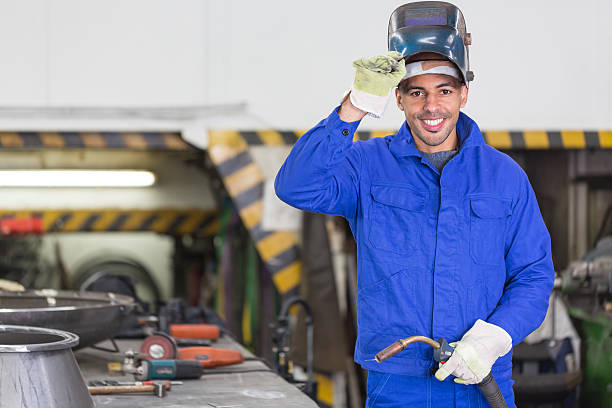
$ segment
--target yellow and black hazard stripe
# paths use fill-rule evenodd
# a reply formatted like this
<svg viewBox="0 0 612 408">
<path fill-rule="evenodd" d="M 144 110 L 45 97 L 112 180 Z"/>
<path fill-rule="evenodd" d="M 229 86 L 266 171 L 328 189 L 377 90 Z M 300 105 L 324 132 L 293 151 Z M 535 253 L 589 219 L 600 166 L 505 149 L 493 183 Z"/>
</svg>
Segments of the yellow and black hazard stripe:
<svg viewBox="0 0 612 408">
<path fill-rule="evenodd" d="M 259 145 L 293 145 L 304 132 L 294 131 L 270 130 L 258 130 L 256 131 L 241 131 L 240 134 L 247 144 L 252 146 Z"/>
<path fill-rule="evenodd" d="M 612 131 L 576 131 L 562 130 L 560 131 L 484 131 L 483 135 L 487 143 L 492 146 L 499 149 L 514 149 L 518 150 L 525 149 L 601 149 L 612 148 Z"/>
<path fill-rule="evenodd" d="M 332 407 L 334 406 L 334 382 L 332 376 L 322 372 L 316 372 L 315 375 L 315 379 L 317 383 L 317 391 L 316 398 L 318 403 L 321 408 Z"/>
<path fill-rule="evenodd" d="M 26 149 L 71 148 L 78 149 L 82 148 L 93 149 L 122 149 L 145 150 L 189 150 L 189 145 L 183 141 L 180 133 L 176 132 L 73 132 L 69 131 L 51 132 L 13 132 L 1 131 L 0 136 L 0 148 L 7 149 Z"/>
<path fill-rule="evenodd" d="M 603 149 L 612 148 L 612 130 L 591 131 L 587 130 L 533 131 L 492 131 L 483 131 L 484 140 L 490 145 L 501 150 L 512 149 L 518 150 L 525 149 Z M 233 131 L 217 132 L 218 138 L 235 140 L 240 138 L 243 143 L 249 146 L 293 145 L 305 131 L 257 130 L 255 130 L 257 131 Z M 395 133 L 395 130 L 377 130 L 373 131 L 357 131 L 353 140 L 368 140 L 372 138 L 383 137 Z"/>
<path fill-rule="evenodd" d="M 201 210 L 197 209 L 183 210 L 170 209 L 150 210 L 101 209 L 91 210 L 20 210 L 0 209 L 0 219 L 13 218 L 41 218 L 44 232 L 109 232 L 150 231 L 170 235 L 181 235 L 192 234 L 204 236 L 211 236 L 216 234 L 218 230 L 218 215 L 216 210 Z"/>
<path fill-rule="evenodd" d="M 251 235 L 260 256 L 271 273 L 273 281 L 280 294 L 287 295 L 296 294 L 301 278 L 301 271 L 302 267 L 297 244 L 298 240 L 295 233 L 282 231 L 263 231 L 262 223 L 264 179 L 261 171 L 250 155 L 246 141 L 236 131 L 222 132 L 212 131 L 209 135 L 209 154 L 240 216 L 243 223 Z"/>
</svg>

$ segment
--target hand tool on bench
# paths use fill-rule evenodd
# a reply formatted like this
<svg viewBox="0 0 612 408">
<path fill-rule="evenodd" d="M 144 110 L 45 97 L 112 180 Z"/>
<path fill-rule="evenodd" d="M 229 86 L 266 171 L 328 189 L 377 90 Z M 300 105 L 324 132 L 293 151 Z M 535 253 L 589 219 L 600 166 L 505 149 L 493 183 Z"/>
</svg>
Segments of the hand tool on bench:
<svg viewBox="0 0 612 408">
<path fill-rule="evenodd" d="M 202 375 L 242 373 L 261 372 L 274 372 L 270 369 L 252 368 L 242 369 L 227 371 L 216 369 L 208 369 L 204 367 L 201 361 L 195 360 L 154 360 L 144 358 L 144 355 L 128 350 L 125 354 L 124 362 L 122 364 L 114 363 L 109 363 L 109 370 L 115 372 L 119 371 L 126 374 L 132 374 L 137 381 L 158 380 L 189 379 L 197 379 Z"/>
<path fill-rule="evenodd" d="M 167 334 L 158 332 L 154 335 L 147 337 L 142 343 L 139 351 L 150 360 L 195 360 L 200 362 L 203 368 L 209 368 L 242 363 L 245 361 L 244 356 L 238 350 L 219 349 L 211 347 L 178 347 L 176 340 Z"/>
<path fill-rule="evenodd" d="M 199 361 L 191 360 L 151 360 L 146 358 L 141 354 L 128 350 L 125 354 L 124 363 L 117 369 L 112 368 L 112 370 L 134 375 L 134 378 L 139 381 L 158 380 L 193 379 L 201 377 L 203 368 Z"/>
<path fill-rule="evenodd" d="M 88 386 L 115 386 L 138 385 L 152 385 L 156 383 L 169 384 L 173 386 L 177 385 L 181 385 L 184 383 L 181 381 L 157 380 L 155 381 L 151 380 L 143 381 L 121 381 L 110 379 L 104 379 L 100 380 L 91 380 L 88 382 Z"/>
<path fill-rule="evenodd" d="M 211 347 L 211 340 L 197 340 L 175 339 L 167 334 L 162 332 L 155 332 L 144 339 L 139 350 L 143 354 L 147 355 L 150 359 L 175 359 L 178 355 L 178 346 L 194 346 Z"/>
<path fill-rule="evenodd" d="M 122 393 L 142 393 L 146 392 L 151 393 L 161 398 L 166 396 L 166 392 L 171 389 L 170 383 L 163 383 L 157 382 L 150 385 L 128 385 L 106 386 L 89 386 L 88 389 L 91 395 L 117 394 Z"/>
</svg>

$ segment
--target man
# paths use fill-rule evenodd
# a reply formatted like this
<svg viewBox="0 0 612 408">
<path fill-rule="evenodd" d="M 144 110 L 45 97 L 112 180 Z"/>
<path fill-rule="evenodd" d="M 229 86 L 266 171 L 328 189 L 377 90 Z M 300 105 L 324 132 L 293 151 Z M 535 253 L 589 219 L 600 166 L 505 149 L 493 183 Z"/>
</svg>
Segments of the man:
<svg viewBox="0 0 612 408">
<path fill-rule="evenodd" d="M 357 243 L 358 265 L 358 336 L 354 359 L 369 371 L 366 407 L 471 407 L 488 406 L 476 385 L 491 371 L 510 407 L 514 406 L 511 375 L 511 347 L 539 326 L 545 315 L 554 275 L 550 251 L 550 239 L 526 175 L 512 159 L 485 144 L 477 124 L 459 110 L 467 104 L 469 72 L 456 53 L 445 53 L 441 47 L 423 47 L 354 62 L 357 69 L 353 87 L 338 109 L 299 139 L 278 174 L 275 185 L 279 198 L 303 210 L 345 216 Z M 368 113 L 380 117 L 388 94 L 399 83 L 394 100 L 407 119 L 396 135 L 352 143 L 352 139 L 361 119 Z M 417 342 L 383 363 L 372 361 L 375 354 L 396 340 L 417 334 L 457 342 L 453 356 L 441 368 L 433 362 L 431 347 Z M 406 42 L 424 44 L 412 38 L 428 31 L 410 28 Z M 400 21 L 411 21 L 403 14 Z"/>
</svg>

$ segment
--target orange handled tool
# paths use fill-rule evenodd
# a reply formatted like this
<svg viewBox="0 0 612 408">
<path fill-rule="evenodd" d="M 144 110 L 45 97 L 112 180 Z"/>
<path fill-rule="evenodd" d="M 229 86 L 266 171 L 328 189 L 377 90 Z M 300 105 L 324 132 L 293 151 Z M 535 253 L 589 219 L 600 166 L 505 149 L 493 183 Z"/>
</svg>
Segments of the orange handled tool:
<svg viewBox="0 0 612 408">
<path fill-rule="evenodd" d="M 226 365 L 237 364 L 244 362 L 244 357 L 239 351 L 209 347 L 178 347 L 174 338 L 164 333 L 159 333 L 145 339 L 141 345 L 140 352 L 151 360 L 194 360 L 201 363 L 202 368 L 209 368 Z"/>
<path fill-rule="evenodd" d="M 207 324 L 169 324 L 169 335 L 174 338 L 181 339 L 206 339 L 215 340 L 219 338 L 220 334 L 219 326 Z"/>
<path fill-rule="evenodd" d="M 181 360 L 196 360 L 200 362 L 203 368 L 209 368 L 228 365 L 237 364 L 244 362 L 244 356 L 239 351 L 226 349 L 218 349 L 210 347 L 187 347 L 183 348 L 179 348 L 177 358 Z"/>
</svg>

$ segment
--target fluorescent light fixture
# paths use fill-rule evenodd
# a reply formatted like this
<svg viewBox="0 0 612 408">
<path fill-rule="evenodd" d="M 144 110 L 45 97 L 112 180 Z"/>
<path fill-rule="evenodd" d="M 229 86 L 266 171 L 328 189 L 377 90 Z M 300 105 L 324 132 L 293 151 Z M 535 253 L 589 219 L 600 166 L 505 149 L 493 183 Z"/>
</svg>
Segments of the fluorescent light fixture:
<svg viewBox="0 0 612 408">
<path fill-rule="evenodd" d="M 0 187 L 146 187 L 154 184 L 156 180 L 154 173 L 142 170 L 0 170 Z"/>
</svg>

